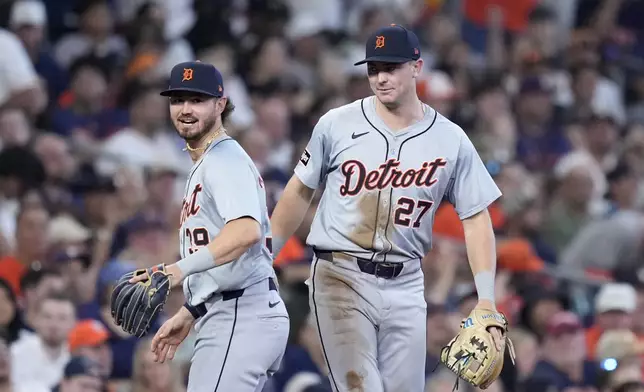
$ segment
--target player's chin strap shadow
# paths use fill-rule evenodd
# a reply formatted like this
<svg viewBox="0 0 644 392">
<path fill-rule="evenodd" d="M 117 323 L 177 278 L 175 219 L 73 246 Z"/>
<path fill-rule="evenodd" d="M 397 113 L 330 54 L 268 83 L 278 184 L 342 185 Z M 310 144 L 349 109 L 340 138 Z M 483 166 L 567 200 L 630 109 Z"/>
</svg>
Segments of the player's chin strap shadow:
<svg viewBox="0 0 644 392">
<path fill-rule="evenodd" d="M 451 392 L 457 391 L 459 387 L 459 383 L 463 372 L 466 368 L 465 366 L 474 355 L 473 353 L 467 353 L 462 355 L 460 359 L 455 363 L 449 367 L 452 371 L 456 373 L 457 375 L 454 385 Z M 446 350 L 446 357 L 450 358 L 450 355 L 453 343 L 448 344 L 450 345 L 445 346 L 441 349 L 441 353 L 440 357 L 442 357 Z M 441 363 L 439 360 L 436 365 L 432 371 L 432 373 L 436 371 L 438 367 Z"/>
</svg>

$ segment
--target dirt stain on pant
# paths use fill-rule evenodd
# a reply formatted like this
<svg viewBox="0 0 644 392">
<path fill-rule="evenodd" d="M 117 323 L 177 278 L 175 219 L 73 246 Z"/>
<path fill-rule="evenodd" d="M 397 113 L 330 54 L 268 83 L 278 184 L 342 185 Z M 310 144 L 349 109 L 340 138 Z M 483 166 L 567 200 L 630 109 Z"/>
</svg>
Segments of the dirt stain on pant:
<svg viewBox="0 0 644 392">
<path fill-rule="evenodd" d="M 363 380 L 363 376 L 354 370 L 350 370 L 350 371 L 346 373 L 346 381 L 349 391 L 358 392 L 364 392 Z"/>
</svg>

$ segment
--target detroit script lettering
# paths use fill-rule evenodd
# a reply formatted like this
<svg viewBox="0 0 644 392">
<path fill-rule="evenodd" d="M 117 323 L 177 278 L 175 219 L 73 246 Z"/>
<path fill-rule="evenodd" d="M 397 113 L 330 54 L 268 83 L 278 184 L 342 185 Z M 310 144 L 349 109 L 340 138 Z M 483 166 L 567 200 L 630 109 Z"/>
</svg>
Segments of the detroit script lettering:
<svg viewBox="0 0 644 392">
<path fill-rule="evenodd" d="M 446 166 L 447 162 L 444 158 L 438 158 L 430 162 L 424 162 L 419 169 L 408 169 L 404 171 L 399 169 L 400 163 L 397 159 L 390 159 L 376 169 L 368 171 L 363 163 L 358 160 L 348 160 L 343 163 L 341 167 L 341 172 L 345 178 L 345 183 L 340 188 L 340 194 L 343 196 L 354 196 L 360 193 L 364 189 L 369 190 L 380 189 L 384 189 L 390 186 L 394 188 L 407 188 L 412 186 L 421 187 L 429 187 L 435 184 L 438 180 L 436 174 L 438 169 Z"/>
</svg>

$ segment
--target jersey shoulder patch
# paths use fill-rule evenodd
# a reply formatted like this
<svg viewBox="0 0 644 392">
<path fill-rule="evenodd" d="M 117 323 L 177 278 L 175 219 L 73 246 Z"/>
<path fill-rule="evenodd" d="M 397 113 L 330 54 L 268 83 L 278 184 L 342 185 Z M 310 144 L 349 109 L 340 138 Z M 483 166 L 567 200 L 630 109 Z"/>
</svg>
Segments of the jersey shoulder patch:
<svg viewBox="0 0 644 392">
<path fill-rule="evenodd" d="M 307 166 L 311 157 L 311 155 L 307 148 L 305 148 L 300 158 L 300 162 L 305 166 Z"/>
</svg>

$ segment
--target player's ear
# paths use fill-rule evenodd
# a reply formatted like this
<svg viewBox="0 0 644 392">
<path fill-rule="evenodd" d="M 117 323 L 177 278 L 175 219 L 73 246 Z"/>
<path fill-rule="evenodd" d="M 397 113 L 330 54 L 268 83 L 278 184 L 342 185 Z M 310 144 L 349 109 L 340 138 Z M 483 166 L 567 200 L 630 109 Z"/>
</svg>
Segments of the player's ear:
<svg viewBox="0 0 644 392">
<path fill-rule="evenodd" d="M 216 105 L 217 112 L 221 114 L 225 109 L 227 101 L 227 97 L 222 97 L 218 99 L 217 98 Z"/>
<path fill-rule="evenodd" d="M 415 78 L 419 77 L 420 74 L 422 70 L 424 64 L 422 59 L 419 59 L 412 63 L 413 73 L 413 77 Z"/>
</svg>

